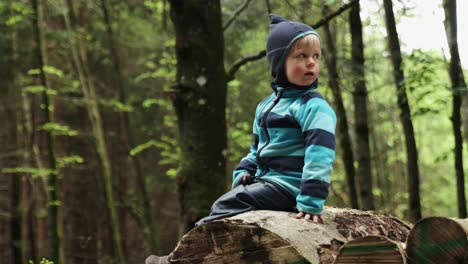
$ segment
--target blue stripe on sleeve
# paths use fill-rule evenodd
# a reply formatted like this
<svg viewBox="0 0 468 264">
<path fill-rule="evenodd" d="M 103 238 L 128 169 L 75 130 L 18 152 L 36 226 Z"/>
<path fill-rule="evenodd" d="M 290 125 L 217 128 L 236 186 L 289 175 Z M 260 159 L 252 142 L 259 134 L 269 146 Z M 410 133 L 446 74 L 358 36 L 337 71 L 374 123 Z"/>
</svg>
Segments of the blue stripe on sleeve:
<svg viewBox="0 0 468 264">
<path fill-rule="evenodd" d="M 301 181 L 300 190 L 300 194 L 324 199 L 328 196 L 329 190 L 329 186 L 330 184 L 324 181 L 317 180 L 313 179 L 306 179 L 308 180 L 303 180 Z"/>
<path fill-rule="evenodd" d="M 325 147 L 334 150 L 335 148 L 335 135 L 332 133 L 328 131 L 321 129 L 312 129 L 304 132 L 303 135 L 305 144 L 305 148 L 312 145 L 316 145 Z"/>
<path fill-rule="evenodd" d="M 243 158 L 235 170 L 246 170 L 251 175 L 255 175 L 257 167 L 256 163 L 255 163 L 251 161 L 247 158 Z"/>
<path fill-rule="evenodd" d="M 259 140 L 259 136 L 257 134 L 253 134 L 253 145 L 254 149 L 258 149 Z"/>
</svg>

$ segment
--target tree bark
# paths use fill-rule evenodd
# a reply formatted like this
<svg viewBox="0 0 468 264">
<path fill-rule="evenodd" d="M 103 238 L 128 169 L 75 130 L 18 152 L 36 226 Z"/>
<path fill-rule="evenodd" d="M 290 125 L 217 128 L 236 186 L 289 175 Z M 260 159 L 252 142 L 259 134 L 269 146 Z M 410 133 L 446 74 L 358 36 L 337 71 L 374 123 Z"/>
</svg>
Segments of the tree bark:
<svg viewBox="0 0 468 264">
<path fill-rule="evenodd" d="M 338 123 L 337 126 L 338 129 L 337 134 L 343 154 L 342 155 L 342 159 L 345 169 L 346 177 L 349 190 L 349 199 L 353 208 L 359 208 L 356 191 L 355 178 L 354 157 L 351 139 L 349 134 L 348 125 L 347 114 L 344 106 L 340 84 L 340 80 L 337 67 L 336 53 L 336 49 L 330 28 L 329 23 L 323 24 L 324 36 L 324 48 L 327 52 L 326 53 L 325 60 L 328 71 L 328 79 L 330 87 L 332 88 L 336 110 Z M 323 16 L 328 15 L 328 6 L 322 0 L 322 12 Z M 365 209 L 373 209 L 373 204 L 371 204 Z M 366 186 L 359 186 L 362 188 Z"/>
<path fill-rule="evenodd" d="M 181 150 L 180 169 L 177 177 L 178 191 L 180 198 L 182 226 L 180 231 L 184 233 L 192 227 L 197 219 L 207 215 L 213 201 L 221 195 L 225 187 L 225 156 L 227 145 L 225 116 L 227 80 L 223 62 L 224 50 L 220 4 L 219 0 L 202 1 L 198 0 L 171 0 L 171 17 L 175 27 L 176 37 L 175 47 L 177 60 L 177 82 L 170 94 L 173 101 L 177 116 Z"/>
<path fill-rule="evenodd" d="M 406 92 L 405 79 L 402 67 L 402 59 L 400 46 L 398 38 L 392 4 L 392 0 L 384 0 L 385 18 L 388 37 L 388 45 L 390 50 L 393 67 L 393 73 L 397 91 L 397 100 L 400 111 L 400 118 L 404 132 L 406 145 L 407 159 L 408 183 L 409 205 L 409 212 L 408 216 L 411 221 L 415 222 L 421 218 L 420 192 L 418 160 L 418 153 L 415 138 L 410 109 Z"/>
<path fill-rule="evenodd" d="M 326 224 L 315 224 L 304 219 L 296 219 L 294 212 L 266 211 L 254 211 L 199 226 L 187 233 L 179 242 L 175 249 L 169 256 L 170 263 L 250 263 L 254 262 L 271 263 L 332 263 L 341 245 L 350 240 L 361 237 L 372 235 L 385 237 L 396 241 L 403 242 L 408 234 L 410 227 L 394 217 L 370 211 L 361 211 L 352 209 L 326 208 L 323 214 Z"/>
<path fill-rule="evenodd" d="M 46 131 L 46 142 L 48 161 L 48 168 L 52 171 L 47 177 L 47 203 L 48 215 L 47 219 L 48 223 L 49 251 L 49 259 L 60 264 L 64 262 L 63 256 L 62 235 L 61 227 L 62 223 L 60 208 L 60 183 L 59 179 L 55 149 L 55 140 L 51 131 Z M 33 20 L 34 26 L 34 33 L 36 45 L 36 57 L 39 70 L 39 75 L 40 83 L 43 87 L 42 97 L 44 120 L 46 124 L 53 123 L 53 104 L 48 94 L 49 84 L 43 68 L 48 65 L 48 59 L 46 49 L 46 43 L 44 35 L 43 6 L 42 0 L 32 0 L 32 4 L 34 12 Z"/>
<path fill-rule="evenodd" d="M 4 26 L 0 26 L 0 59 L 0 118 L 3 122 L 2 129 L 0 129 L 0 144 L 2 147 L 0 154 L 0 260 L 6 263 L 20 263 L 22 250 L 20 245 L 21 237 L 19 208 L 20 198 L 20 175 L 4 174 L 2 168 L 9 168 L 18 166 L 18 156 L 20 156 L 18 140 L 19 134 L 17 129 L 18 121 L 17 117 L 18 107 L 18 89 L 14 86 L 16 68 L 13 63 L 15 54 L 13 40 L 14 33 L 12 28 Z M 6 1 L 4 8 L 0 8 L 0 17 L 8 17 L 12 16 L 12 1 Z"/>
<path fill-rule="evenodd" d="M 454 151 L 454 155 L 457 189 L 458 215 L 461 218 L 467 218 L 467 211 L 465 191 L 464 169 L 463 166 L 463 143 L 461 127 L 462 125 L 461 110 L 463 93 L 467 88 L 464 78 L 460 60 L 457 37 L 457 15 L 456 0 L 444 0 L 445 22 L 444 20 L 445 29 L 451 56 L 449 72 L 452 86 L 452 114 L 451 118 L 455 142 Z"/>
<path fill-rule="evenodd" d="M 440 217 L 429 217 L 418 221 L 410 232 L 407 239 L 407 251 L 409 263 L 425 263 L 429 264 L 448 263 L 466 263 L 468 252 L 468 219 L 460 219 Z"/>
<path fill-rule="evenodd" d="M 351 73 L 353 81 L 354 91 L 353 95 L 354 103 L 355 130 L 356 140 L 356 157 L 358 166 L 357 171 L 360 189 L 360 195 L 361 203 L 363 208 L 374 208 L 373 187 L 373 181 L 370 155 L 369 132 L 368 121 L 369 123 L 367 103 L 368 105 L 368 95 L 365 76 L 365 65 L 364 48 L 362 32 L 362 25 L 360 15 L 360 4 L 358 3 L 351 7 L 349 17 L 349 21 L 351 34 L 352 48 Z"/>
<path fill-rule="evenodd" d="M 112 176 L 112 170 L 111 163 L 107 149 L 102 120 L 99 110 L 96 91 L 93 83 L 91 79 L 90 72 L 87 63 L 87 53 L 85 49 L 85 44 L 86 38 L 81 38 L 78 42 L 74 36 L 70 40 L 70 44 L 73 62 L 77 70 L 82 90 L 87 106 L 88 115 L 91 122 L 92 131 L 95 142 L 96 151 L 99 158 L 100 171 L 104 188 L 105 199 L 110 225 L 110 229 L 112 238 L 114 255 L 117 257 L 118 263 L 126 264 L 121 241 L 121 236 L 119 222 L 117 216 L 117 209 L 113 199 Z M 75 26 L 70 23 L 69 11 L 65 10 L 63 14 L 66 26 L 67 32 L 74 32 Z M 64 1 L 66 7 L 68 2 Z"/>
<path fill-rule="evenodd" d="M 335 260 L 334 264 L 357 263 L 383 263 L 402 264 L 406 264 L 406 255 L 403 243 L 393 241 L 385 237 L 379 236 L 366 236 L 349 241 L 342 246 Z"/>
<path fill-rule="evenodd" d="M 125 145 L 128 156 L 129 155 L 136 173 L 137 183 L 143 204 L 143 213 L 144 223 L 148 229 L 146 236 L 149 242 L 151 250 L 155 253 L 159 252 L 158 237 L 158 231 L 154 219 L 151 206 L 151 202 L 144 175 L 142 169 L 141 163 L 138 157 L 134 155 L 130 155 L 130 151 L 136 146 L 133 128 L 130 121 L 129 113 L 125 111 L 120 113 L 121 115 L 121 119 L 124 129 Z M 118 52 L 118 43 L 114 36 L 114 33 L 111 25 L 110 10 L 107 0 L 101 0 L 101 7 L 103 11 L 110 51 L 111 58 L 113 62 L 114 70 L 114 85 L 118 87 L 119 95 L 119 101 L 126 106 L 127 103 L 127 94 L 123 76 L 122 74 L 121 65 Z"/>
</svg>

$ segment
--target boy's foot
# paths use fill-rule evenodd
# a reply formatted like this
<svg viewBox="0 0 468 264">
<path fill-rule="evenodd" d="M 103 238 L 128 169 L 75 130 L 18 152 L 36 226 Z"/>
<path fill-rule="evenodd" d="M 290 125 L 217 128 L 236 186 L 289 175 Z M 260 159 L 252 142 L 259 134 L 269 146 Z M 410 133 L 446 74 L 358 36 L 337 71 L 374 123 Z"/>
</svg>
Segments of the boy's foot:
<svg viewBox="0 0 468 264">
<path fill-rule="evenodd" d="M 145 260 L 145 264 L 168 264 L 169 262 L 168 260 L 168 256 L 159 256 L 151 255 Z"/>
</svg>

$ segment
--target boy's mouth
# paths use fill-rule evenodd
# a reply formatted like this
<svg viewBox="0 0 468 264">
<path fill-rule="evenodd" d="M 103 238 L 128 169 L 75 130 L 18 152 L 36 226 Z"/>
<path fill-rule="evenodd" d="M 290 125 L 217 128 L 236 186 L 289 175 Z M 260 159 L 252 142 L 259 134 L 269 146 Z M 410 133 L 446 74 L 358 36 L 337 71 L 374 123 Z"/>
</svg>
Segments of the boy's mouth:
<svg viewBox="0 0 468 264">
<path fill-rule="evenodd" d="M 314 76 L 314 73 L 312 72 L 308 72 L 304 74 L 307 76 Z"/>
</svg>

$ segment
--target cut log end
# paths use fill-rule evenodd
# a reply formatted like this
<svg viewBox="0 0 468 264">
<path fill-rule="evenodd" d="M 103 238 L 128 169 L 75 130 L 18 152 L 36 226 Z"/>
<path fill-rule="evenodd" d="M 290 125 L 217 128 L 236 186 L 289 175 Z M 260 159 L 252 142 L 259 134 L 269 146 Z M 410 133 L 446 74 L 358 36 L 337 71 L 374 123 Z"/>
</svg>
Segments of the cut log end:
<svg viewBox="0 0 468 264">
<path fill-rule="evenodd" d="M 408 258 L 410 263 L 420 263 L 435 264 L 442 263 L 446 264 L 453 263 L 466 263 L 466 257 L 468 253 L 468 219 L 453 219 L 441 217 L 428 217 L 417 222 L 409 235 L 407 241 L 407 250 Z"/>
<path fill-rule="evenodd" d="M 392 241 L 384 237 L 374 236 L 369 236 L 356 239 L 346 243 L 340 250 L 334 263 L 337 264 L 360 263 L 378 263 L 401 264 L 406 263 L 405 260 L 404 250 L 399 246 L 397 242 Z"/>
</svg>

